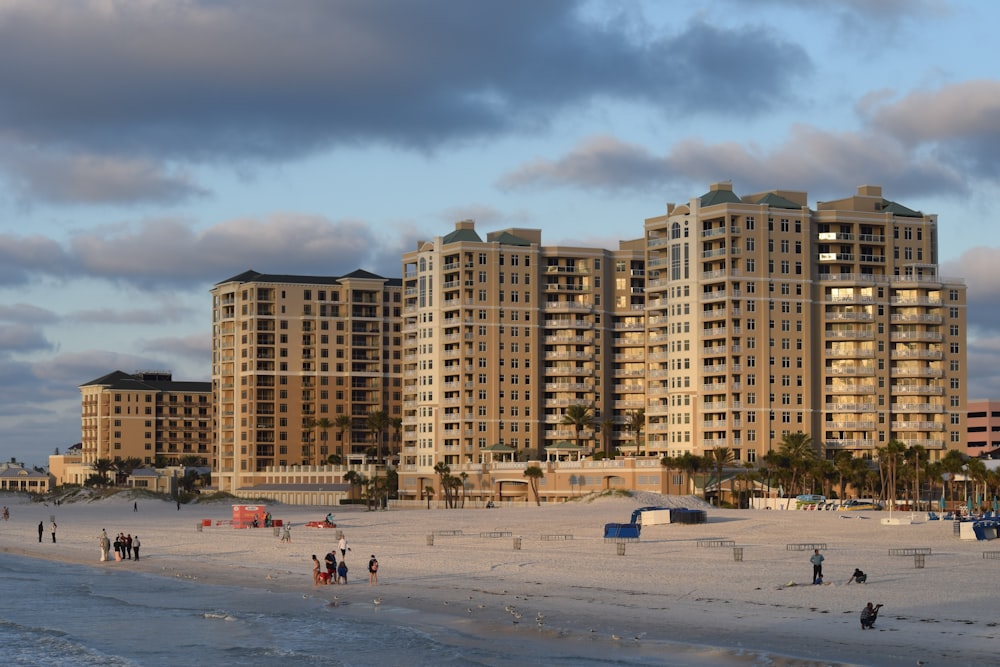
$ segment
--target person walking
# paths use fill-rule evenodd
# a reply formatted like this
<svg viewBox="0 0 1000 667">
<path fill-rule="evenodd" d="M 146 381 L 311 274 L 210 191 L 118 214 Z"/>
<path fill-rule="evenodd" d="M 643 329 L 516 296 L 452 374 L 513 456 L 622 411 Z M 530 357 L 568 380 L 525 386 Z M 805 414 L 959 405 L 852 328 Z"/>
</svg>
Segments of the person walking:
<svg viewBox="0 0 1000 667">
<path fill-rule="evenodd" d="M 378 581 L 378 570 L 379 564 L 374 554 L 372 554 L 370 560 L 368 564 L 369 578 L 369 585 L 377 585 Z"/>
<path fill-rule="evenodd" d="M 133 537 L 132 546 L 135 561 L 139 561 L 139 553 L 140 545 L 139 536 L 137 535 Z"/>
<path fill-rule="evenodd" d="M 346 555 L 346 552 L 350 550 L 350 549 L 346 540 L 346 537 L 342 534 L 339 542 L 338 547 L 342 555 L 342 561 Z"/>
<path fill-rule="evenodd" d="M 40 544 L 42 541 L 43 536 L 44 532 L 44 522 L 40 520 L 38 527 L 38 540 Z"/>
<path fill-rule="evenodd" d="M 813 566 L 813 584 L 821 584 L 823 576 L 822 569 L 822 565 L 824 561 L 824 556 L 820 554 L 819 549 L 814 549 L 814 555 L 809 559 Z"/>
<path fill-rule="evenodd" d="M 53 522 L 52 520 L 50 528 L 52 543 L 56 543 L 56 533 L 57 525 L 54 520 Z"/>
<path fill-rule="evenodd" d="M 137 501 L 135 501 L 134 504 L 133 511 L 136 512 L 138 511 L 137 505 Z"/>
</svg>

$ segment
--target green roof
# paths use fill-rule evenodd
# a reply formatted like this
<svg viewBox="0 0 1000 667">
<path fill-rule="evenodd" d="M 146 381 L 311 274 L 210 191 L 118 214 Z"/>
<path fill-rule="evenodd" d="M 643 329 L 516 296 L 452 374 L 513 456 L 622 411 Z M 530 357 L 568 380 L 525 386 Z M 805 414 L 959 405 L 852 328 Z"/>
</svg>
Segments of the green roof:
<svg viewBox="0 0 1000 667">
<path fill-rule="evenodd" d="M 508 232 L 503 232 L 490 239 L 494 242 L 505 245 L 526 246 L 531 246 L 530 242 L 522 238 Z"/>
<path fill-rule="evenodd" d="M 915 211 L 895 202 L 883 199 L 882 206 L 882 210 L 889 212 L 896 216 L 922 218 L 923 214 L 919 211 Z"/>
<path fill-rule="evenodd" d="M 740 198 L 730 190 L 720 190 L 711 191 L 701 196 L 700 203 L 702 207 L 712 206 L 717 204 L 728 203 L 740 203 Z"/>
<path fill-rule="evenodd" d="M 803 208 L 799 204 L 773 193 L 767 193 L 756 203 L 768 205 L 774 208 L 789 209 L 799 209 Z"/>
<path fill-rule="evenodd" d="M 482 239 L 474 229 L 457 229 L 443 237 L 442 243 L 447 244 L 458 242 L 474 242 L 481 243 Z"/>
</svg>

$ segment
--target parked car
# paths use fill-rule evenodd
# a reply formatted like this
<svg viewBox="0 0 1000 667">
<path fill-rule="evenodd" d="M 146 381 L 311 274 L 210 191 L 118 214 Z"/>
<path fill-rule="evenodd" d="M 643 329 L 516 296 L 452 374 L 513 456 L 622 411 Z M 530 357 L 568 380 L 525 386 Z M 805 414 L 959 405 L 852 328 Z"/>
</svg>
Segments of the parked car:
<svg viewBox="0 0 1000 667">
<path fill-rule="evenodd" d="M 883 509 L 880 502 L 869 499 L 851 499 L 843 502 L 840 507 L 840 511 L 859 511 L 864 510 L 875 511 Z"/>
</svg>

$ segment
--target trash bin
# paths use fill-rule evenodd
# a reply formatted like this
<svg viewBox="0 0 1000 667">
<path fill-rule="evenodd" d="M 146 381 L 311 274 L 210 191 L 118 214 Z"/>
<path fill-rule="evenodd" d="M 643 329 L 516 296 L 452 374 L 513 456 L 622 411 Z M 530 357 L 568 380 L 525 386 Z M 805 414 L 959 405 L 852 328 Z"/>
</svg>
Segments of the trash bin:
<svg viewBox="0 0 1000 667">
<path fill-rule="evenodd" d="M 743 561 L 743 555 L 744 547 L 733 547 L 733 555 L 734 561 L 739 562 Z"/>
<path fill-rule="evenodd" d="M 427 546 L 433 546 L 434 544 L 434 535 L 429 533 L 426 537 L 426 542 Z"/>
<path fill-rule="evenodd" d="M 522 542 L 522 538 L 520 537 L 517 537 L 513 538 L 513 549 L 516 550 L 521 550 Z"/>
<path fill-rule="evenodd" d="M 625 555 L 625 551 L 626 545 L 624 542 L 619 542 L 617 545 L 617 553 L 620 557 Z"/>
<path fill-rule="evenodd" d="M 925 566 L 925 554 L 914 554 L 914 567 L 917 569 L 923 569 Z"/>
<path fill-rule="evenodd" d="M 202 532 L 203 530 L 203 525 L 202 523 L 198 523 L 196 527 L 196 528 L 198 532 Z"/>
<path fill-rule="evenodd" d="M 961 536 L 961 521 L 956 519 L 953 523 L 953 532 L 954 536 Z"/>
<path fill-rule="evenodd" d="M 280 534 L 281 529 L 277 526 L 273 526 L 273 535 L 275 536 L 279 536 Z"/>
</svg>

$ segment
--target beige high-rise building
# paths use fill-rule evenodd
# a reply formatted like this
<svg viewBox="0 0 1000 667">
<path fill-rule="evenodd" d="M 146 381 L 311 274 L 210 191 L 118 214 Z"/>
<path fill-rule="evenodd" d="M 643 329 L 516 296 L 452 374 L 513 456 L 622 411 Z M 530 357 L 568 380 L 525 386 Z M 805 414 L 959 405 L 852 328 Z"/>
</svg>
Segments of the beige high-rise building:
<svg viewBox="0 0 1000 667">
<path fill-rule="evenodd" d="M 603 446 L 613 449 L 626 445 L 626 413 L 643 407 L 644 249 L 641 240 L 622 243 L 618 251 L 582 247 L 542 246 L 540 229 L 508 229 L 489 233 L 484 241 L 471 221 L 462 221 L 448 235 L 419 243 L 417 250 L 404 254 L 404 428 L 400 475 L 400 496 L 409 499 L 421 498 L 426 487 L 435 485 L 435 465 L 446 464 L 454 474 L 500 458 L 523 460 L 553 451 L 568 457 Z M 488 480 L 474 474 L 469 491 L 478 498 L 492 496 Z M 575 409 L 588 423 L 573 423 L 566 415 Z"/>
<path fill-rule="evenodd" d="M 808 208 L 805 192 L 775 191 L 739 197 L 726 182 L 684 205 L 668 205 L 666 215 L 647 219 L 648 426 L 651 449 L 669 455 L 721 447 L 731 447 L 739 462 L 751 462 L 778 446 L 785 434 L 803 431 L 830 456 L 843 449 L 868 458 L 892 440 L 925 447 L 936 460 L 946 448 L 961 447 L 965 432 L 966 370 L 966 289 L 962 281 L 938 275 L 938 219 L 885 199 L 879 186 L 862 186 L 854 196 Z"/>
<path fill-rule="evenodd" d="M 324 464 L 335 454 L 344 462 L 363 460 L 379 447 L 382 456 L 398 448 L 393 421 L 401 416 L 401 281 L 359 270 L 341 277 L 270 275 L 249 271 L 221 282 L 213 287 L 213 341 L 212 388 L 217 411 L 215 430 L 217 445 L 214 479 L 221 490 L 231 491 L 263 477 L 254 474 L 287 466 Z M 380 412 L 385 418 L 382 428 L 373 428 L 371 414 Z"/>
<path fill-rule="evenodd" d="M 141 371 L 131 374 L 115 371 L 80 386 L 82 426 L 81 433 L 81 463 L 91 465 L 98 459 L 121 461 L 131 458 L 139 459 L 144 465 L 177 465 L 185 457 L 196 456 L 209 465 L 213 458 L 213 406 L 210 382 L 175 381 L 169 371 Z"/>
</svg>

